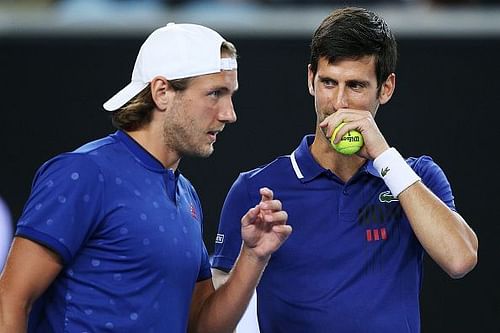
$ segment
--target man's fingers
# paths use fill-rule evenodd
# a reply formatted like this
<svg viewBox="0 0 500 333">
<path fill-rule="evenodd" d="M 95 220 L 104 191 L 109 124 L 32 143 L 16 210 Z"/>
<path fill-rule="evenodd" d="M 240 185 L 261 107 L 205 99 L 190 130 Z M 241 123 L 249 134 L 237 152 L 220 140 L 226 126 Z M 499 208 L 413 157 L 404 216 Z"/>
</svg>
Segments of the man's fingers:
<svg viewBox="0 0 500 333">
<path fill-rule="evenodd" d="M 262 219 L 263 217 L 264 222 L 280 223 L 285 224 L 287 220 L 288 216 L 286 212 L 284 211 L 278 211 L 276 212 L 270 213 L 263 215 Z"/>
<path fill-rule="evenodd" d="M 293 231 L 292 226 L 284 224 L 280 224 L 278 225 L 274 225 L 272 228 L 273 232 L 274 232 L 280 235 L 281 240 L 283 241 L 289 237 L 289 236 L 292 232 Z"/>
<path fill-rule="evenodd" d="M 258 205 L 248 210 L 248 212 L 243 216 L 241 221 L 244 226 L 255 223 L 254 222 L 258 219 L 263 222 L 270 223 L 285 224 L 288 218 L 288 215 L 286 211 L 281 210 L 281 202 L 273 200 L 271 205 L 272 209 L 266 209 L 265 213 L 264 209 Z"/>
<path fill-rule="evenodd" d="M 246 214 L 242 217 L 241 222 L 243 226 L 245 226 L 253 223 L 254 222 L 261 211 L 258 205 L 254 207 L 249 209 Z"/>
<path fill-rule="evenodd" d="M 259 205 L 258 205 L 261 210 L 270 211 L 278 211 L 282 209 L 282 205 L 281 201 L 277 200 L 267 200 L 269 201 L 264 201 L 259 203 Z"/>
<path fill-rule="evenodd" d="M 273 192 L 273 191 L 266 187 L 264 187 L 260 189 L 259 192 L 261 196 L 261 201 L 265 201 L 272 200 L 274 195 Z"/>
</svg>

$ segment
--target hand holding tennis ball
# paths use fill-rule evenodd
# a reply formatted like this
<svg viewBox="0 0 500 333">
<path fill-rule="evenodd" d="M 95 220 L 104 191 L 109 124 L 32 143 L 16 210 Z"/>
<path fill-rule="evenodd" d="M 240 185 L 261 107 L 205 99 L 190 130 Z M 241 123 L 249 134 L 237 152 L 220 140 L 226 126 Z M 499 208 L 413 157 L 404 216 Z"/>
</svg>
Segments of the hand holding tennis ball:
<svg viewBox="0 0 500 333">
<path fill-rule="evenodd" d="M 364 143 L 361 133 L 355 130 L 350 130 L 343 136 L 338 144 L 334 144 L 334 140 L 338 131 L 346 124 L 342 123 L 336 127 L 330 139 L 331 144 L 336 151 L 343 154 L 347 155 L 351 155 L 356 153 L 360 150 Z"/>
</svg>

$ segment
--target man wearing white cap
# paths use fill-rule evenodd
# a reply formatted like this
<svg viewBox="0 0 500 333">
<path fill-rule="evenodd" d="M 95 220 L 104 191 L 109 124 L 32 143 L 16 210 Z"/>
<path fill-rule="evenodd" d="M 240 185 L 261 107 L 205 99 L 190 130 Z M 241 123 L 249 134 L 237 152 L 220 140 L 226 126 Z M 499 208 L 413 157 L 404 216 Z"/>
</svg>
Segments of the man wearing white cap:
<svg viewBox="0 0 500 333">
<path fill-rule="evenodd" d="M 260 188 L 261 201 L 241 218 L 243 243 L 239 259 L 228 282 L 214 292 L 207 251 L 202 239 L 202 211 L 199 199 L 192 185 L 177 170 L 181 157 L 185 155 L 207 157 L 213 152 L 213 144 L 225 125 L 236 120 L 231 96 L 238 89 L 235 48 L 215 31 L 199 25 L 171 23 L 154 31 L 142 45 L 137 58 L 130 83 L 105 103 L 104 108 L 112 113 L 112 122 L 119 129 L 116 133 L 89 143 L 72 152 L 59 155 L 44 164 L 37 172 L 31 194 L 18 224 L 10 255 L 0 280 L 0 332 L 232 332 L 238 322 L 271 255 L 288 237 L 292 228 L 286 224 L 287 216 L 269 188 Z"/>
</svg>

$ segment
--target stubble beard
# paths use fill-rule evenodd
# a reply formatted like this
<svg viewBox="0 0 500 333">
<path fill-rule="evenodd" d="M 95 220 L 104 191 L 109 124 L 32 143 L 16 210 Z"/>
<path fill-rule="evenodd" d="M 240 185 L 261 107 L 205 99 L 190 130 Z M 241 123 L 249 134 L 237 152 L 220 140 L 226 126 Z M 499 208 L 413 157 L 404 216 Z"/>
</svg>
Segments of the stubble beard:
<svg viewBox="0 0 500 333">
<path fill-rule="evenodd" d="M 177 153 L 181 157 L 196 157 L 207 158 L 214 152 L 213 144 L 203 143 L 203 139 L 207 139 L 203 136 L 200 141 L 197 137 L 196 127 L 193 120 L 191 119 L 179 121 L 179 115 L 177 115 L 172 118 L 166 120 L 163 126 L 163 139 L 164 143 L 168 149 Z"/>
</svg>

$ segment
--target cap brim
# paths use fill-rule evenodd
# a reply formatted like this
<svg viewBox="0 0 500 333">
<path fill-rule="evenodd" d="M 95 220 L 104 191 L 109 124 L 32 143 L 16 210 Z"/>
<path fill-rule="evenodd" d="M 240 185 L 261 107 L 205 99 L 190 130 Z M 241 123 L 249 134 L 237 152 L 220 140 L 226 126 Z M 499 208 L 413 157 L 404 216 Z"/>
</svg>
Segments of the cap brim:
<svg viewBox="0 0 500 333">
<path fill-rule="evenodd" d="M 106 111 L 115 111 L 124 105 L 134 97 L 146 87 L 147 83 L 140 82 L 136 82 L 132 81 L 102 105 Z"/>
</svg>

